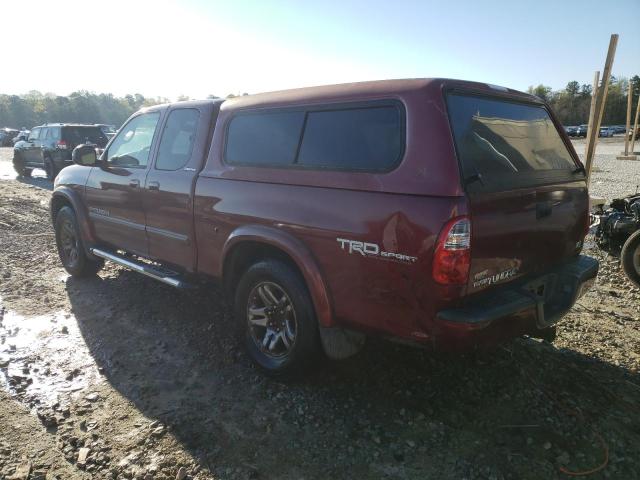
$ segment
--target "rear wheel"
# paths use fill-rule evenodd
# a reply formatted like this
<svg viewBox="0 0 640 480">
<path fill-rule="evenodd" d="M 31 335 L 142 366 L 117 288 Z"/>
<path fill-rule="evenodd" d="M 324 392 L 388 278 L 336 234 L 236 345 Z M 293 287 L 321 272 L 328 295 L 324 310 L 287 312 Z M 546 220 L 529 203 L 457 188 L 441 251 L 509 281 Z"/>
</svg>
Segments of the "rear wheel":
<svg viewBox="0 0 640 480">
<path fill-rule="evenodd" d="M 46 174 L 47 179 L 53 181 L 57 175 L 58 171 L 51 157 L 47 156 L 44 159 L 44 167 Z"/>
<path fill-rule="evenodd" d="M 621 261 L 624 272 L 635 285 L 640 288 L 640 230 L 630 236 L 625 243 L 621 252 Z"/>
<path fill-rule="evenodd" d="M 235 310 L 236 320 L 248 352 L 257 365 L 273 375 L 285 375 L 297 373 L 310 365 L 318 352 L 319 348 L 318 329 L 313 305 L 303 279 L 288 265 L 276 260 L 265 260 L 251 266 L 243 275 L 236 290 L 235 301 Z"/>
<path fill-rule="evenodd" d="M 75 213 L 72 208 L 65 206 L 59 210 L 56 216 L 55 223 L 55 234 L 57 247 L 60 259 L 66 271 L 74 276 L 83 277 L 95 275 L 104 265 L 104 260 L 89 258 L 86 254 L 82 241 Z"/>
</svg>

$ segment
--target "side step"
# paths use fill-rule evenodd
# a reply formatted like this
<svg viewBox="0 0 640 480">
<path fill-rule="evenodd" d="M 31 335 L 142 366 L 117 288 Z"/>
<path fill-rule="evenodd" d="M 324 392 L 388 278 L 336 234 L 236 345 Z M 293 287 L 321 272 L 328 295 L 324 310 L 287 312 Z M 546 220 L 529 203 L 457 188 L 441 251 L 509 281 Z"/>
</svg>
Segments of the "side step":
<svg viewBox="0 0 640 480">
<path fill-rule="evenodd" d="M 91 248 L 90 250 L 92 254 L 96 256 L 112 262 L 134 271 L 142 274 L 179 289 L 185 289 L 193 287 L 190 284 L 175 276 L 170 276 L 165 272 L 163 272 L 145 263 L 126 258 L 118 254 L 106 251 L 96 248 Z"/>
</svg>

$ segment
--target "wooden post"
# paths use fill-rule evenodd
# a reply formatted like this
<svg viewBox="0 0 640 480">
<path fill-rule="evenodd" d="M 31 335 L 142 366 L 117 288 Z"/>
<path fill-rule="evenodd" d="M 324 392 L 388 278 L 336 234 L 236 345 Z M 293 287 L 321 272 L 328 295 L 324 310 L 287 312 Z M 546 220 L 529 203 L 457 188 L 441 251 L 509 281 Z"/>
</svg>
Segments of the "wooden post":
<svg viewBox="0 0 640 480">
<path fill-rule="evenodd" d="M 624 154 L 625 156 L 629 155 L 629 142 L 630 124 L 631 120 L 632 98 L 632 85 L 629 81 L 628 92 L 627 112 L 626 119 L 625 142 L 625 147 Z"/>
<path fill-rule="evenodd" d="M 595 108 L 596 101 L 598 90 L 599 82 L 599 78 L 600 72 L 596 71 L 594 75 L 594 79 L 592 89 L 592 97 L 590 105 L 590 110 L 588 122 L 588 128 L 586 137 L 587 141 L 585 145 L 585 155 L 586 161 L 585 168 L 588 176 L 590 175 L 591 167 L 591 162 L 588 156 L 589 148 L 590 131 L 594 124 Z"/>
<path fill-rule="evenodd" d="M 640 94 L 638 100 L 636 107 L 636 110 L 634 123 L 632 135 L 631 145 L 630 150 L 630 154 L 633 155 L 635 154 L 634 145 L 635 145 L 636 135 L 638 128 L 638 124 L 640 112 Z"/>
<path fill-rule="evenodd" d="M 594 109 L 594 129 L 590 125 L 588 129 L 587 149 L 585 157 L 585 167 L 587 170 L 587 176 L 589 177 L 597 142 L 600 125 L 605 107 L 612 67 L 618 40 L 618 34 L 612 34 L 611 37 L 602 77 L 602 86 L 598 89 L 596 101 Z"/>
</svg>

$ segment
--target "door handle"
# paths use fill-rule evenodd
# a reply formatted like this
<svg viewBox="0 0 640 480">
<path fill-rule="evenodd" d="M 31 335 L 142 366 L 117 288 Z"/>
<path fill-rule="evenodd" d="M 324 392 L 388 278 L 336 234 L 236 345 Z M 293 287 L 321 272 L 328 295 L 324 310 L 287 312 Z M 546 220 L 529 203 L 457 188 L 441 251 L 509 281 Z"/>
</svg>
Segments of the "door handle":
<svg viewBox="0 0 640 480">
<path fill-rule="evenodd" d="M 147 186 L 149 190 L 158 191 L 159 191 L 160 187 L 160 185 L 158 181 L 151 181 L 149 182 L 148 182 Z"/>
<path fill-rule="evenodd" d="M 140 184 L 140 182 L 138 179 L 134 179 L 129 181 L 129 186 L 133 188 L 138 188 Z"/>
</svg>

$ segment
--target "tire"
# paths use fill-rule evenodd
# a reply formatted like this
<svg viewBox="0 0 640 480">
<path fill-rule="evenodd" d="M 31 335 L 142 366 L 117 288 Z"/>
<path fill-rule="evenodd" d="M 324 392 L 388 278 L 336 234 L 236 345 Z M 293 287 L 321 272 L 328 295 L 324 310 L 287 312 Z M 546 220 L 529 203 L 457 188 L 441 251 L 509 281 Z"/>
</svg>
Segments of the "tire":
<svg viewBox="0 0 640 480">
<path fill-rule="evenodd" d="M 621 261 L 623 269 L 628 278 L 640 289 L 640 230 L 638 230 L 628 238 L 626 242 L 625 242 L 621 251 Z"/>
<path fill-rule="evenodd" d="M 242 276 L 237 286 L 234 305 L 236 324 L 239 333 L 253 361 L 267 373 L 276 376 L 288 376 L 300 373 L 312 365 L 319 351 L 319 336 L 314 307 L 304 281 L 297 272 L 283 262 L 269 259 L 252 265 Z"/>
<path fill-rule="evenodd" d="M 46 174 L 47 179 L 51 181 L 53 181 L 59 172 L 55 165 L 55 164 L 51 158 L 52 157 L 46 156 L 44 159 L 44 167 Z"/>
<path fill-rule="evenodd" d="M 57 214 L 55 220 L 55 235 L 57 248 L 61 262 L 68 273 L 75 277 L 86 277 L 95 275 L 104 265 L 104 260 L 90 258 L 86 255 L 75 213 L 71 207 L 65 206 L 60 209 Z"/>
<path fill-rule="evenodd" d="M 539 330 L 538 334 L 539 332 L 538 338 L 539 338 L 549 343 L 553 343 L 556 340 L 557 336 L 557 326 L 552 326 Z"/>
<path fill-rule="evenodd" d="M 14 169 L 18 175 L 18 176 L 23 177 L 30 177 L 32 169 L 29 169 L 24 166 L 24 162 L 21 155 L 17 152 L 14 151 L 13 161 L 13 165 Z"/>
</svg>

